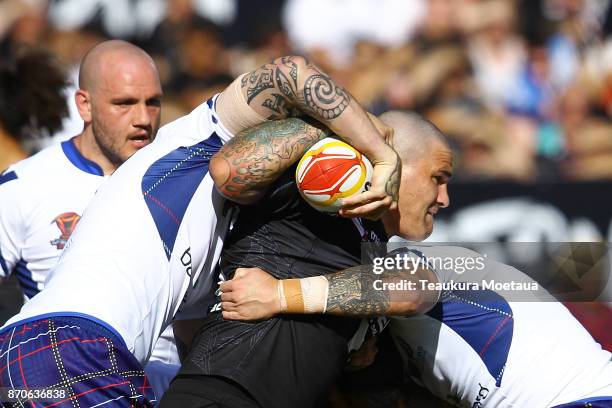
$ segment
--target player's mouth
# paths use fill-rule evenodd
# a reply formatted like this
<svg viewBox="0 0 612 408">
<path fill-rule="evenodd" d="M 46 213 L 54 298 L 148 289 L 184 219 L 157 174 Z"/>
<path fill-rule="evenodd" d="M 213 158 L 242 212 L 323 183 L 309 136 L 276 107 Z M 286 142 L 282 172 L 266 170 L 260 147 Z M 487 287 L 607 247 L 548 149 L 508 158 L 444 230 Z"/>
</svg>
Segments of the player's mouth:
<svg viewBox="0 0 612 408">
<path fill-rule="evenodd" d="M 133 135 L 128 138 L 130 142 L 135 148 L 139 149 L 149 144 L 150 142 L 150 138 L 148 134 L 146 133 L 138 133 L 140 134 Z"/>
<path fill-rule="evenodd" d="M 427 212 L 427 214 L 431 215 L 432 217 L 436 215 L 439 209 L 437 206 L 433 206 L 435 207 L 430 207 Z"/>
</svg>

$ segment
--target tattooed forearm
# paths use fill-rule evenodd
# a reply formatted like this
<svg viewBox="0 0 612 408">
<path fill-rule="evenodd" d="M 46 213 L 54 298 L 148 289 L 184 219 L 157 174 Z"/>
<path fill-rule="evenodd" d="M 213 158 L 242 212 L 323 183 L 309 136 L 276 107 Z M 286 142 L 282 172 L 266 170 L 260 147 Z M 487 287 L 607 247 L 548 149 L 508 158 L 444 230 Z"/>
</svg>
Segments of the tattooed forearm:
<svg viewBox="0 0 612 408">
<path fill-rule="evenodd" d="M 246 93 L 247 103 L 257 110 L 262 107 L 270 109 L 269 119 L 276 119 L 285 117 L 293 112 L 288 107 L 295 108 L 320 120 L 330 121 L 341 115 L 351 102 L 350 94 L 306 59 L 302 57 L 283 57 L 263 66 L 243 77 L 241 84 Z M 282 103 L 279 98 L 283 99 Z"/>
<path fill-rule="evenodd" d="M 302 156 L 305 151 L 316 142 L 329 135 L 330 131 L 320 125 L 314 126 L 297 117 L 283 120 L 268 122 L 242 132 L 230 141 L 214 156 L 213 161 L 216 168 L 220 168 L 226 171 L 211 170 L 217 187 L 223 195 L 238 202 L 247 203 L 254 202 L 277 177 Z M 225 175 L 219 180 L 221 172 Z"/>
<path fill-rule="evenodd" d="M 414 270 L 406 269 L 389 269 L 380 274 L 373 273 L 372 265 L 361 265 L 326 276 L 329 285 L 326 309 L 327 314 L 343 316 L 360 317 L 388 315 L 407 315 L 427 311 L 436 301 L 438 292 L 430 290 L 423 290 L 416 284 L 423 281 L 430 282 L 437 282 L 435 275 L 430 270 L 418 268 Z M 413 285 L 411 289 L 407 289 L 408 285 Z"/>
<path fill-rule="evenodd" d="M 326 313 L 345 316 L 369 316 L 384 315 L 390 304 L 390 298 L 388 291 L 378 291 L 374 290 L 374 281 L 377 276 L 371 273 L 371 267 L 367 266 L 358 266 L 327 276 L 329 287 Z"/>
</svg>

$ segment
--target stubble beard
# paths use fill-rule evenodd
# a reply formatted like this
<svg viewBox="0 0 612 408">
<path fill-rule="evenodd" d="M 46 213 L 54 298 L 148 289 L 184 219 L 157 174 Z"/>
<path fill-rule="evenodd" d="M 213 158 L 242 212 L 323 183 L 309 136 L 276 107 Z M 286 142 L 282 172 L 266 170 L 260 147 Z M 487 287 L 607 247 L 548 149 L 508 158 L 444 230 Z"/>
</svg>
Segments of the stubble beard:
<svg viewBox="0 0 612 408">
<path fill-rule="evenodd" d="M 116 167 L 118 167 L 125 162 L 125 161 L 117 150 L 113 148 L 112 143 L 107 143 L 112 139 L 104 137 L 105 132 L 100 129 L 95 122 L 92 125 L 92 132 L 96 143 L 100 151 L 105 158 Z"/>
</svg>

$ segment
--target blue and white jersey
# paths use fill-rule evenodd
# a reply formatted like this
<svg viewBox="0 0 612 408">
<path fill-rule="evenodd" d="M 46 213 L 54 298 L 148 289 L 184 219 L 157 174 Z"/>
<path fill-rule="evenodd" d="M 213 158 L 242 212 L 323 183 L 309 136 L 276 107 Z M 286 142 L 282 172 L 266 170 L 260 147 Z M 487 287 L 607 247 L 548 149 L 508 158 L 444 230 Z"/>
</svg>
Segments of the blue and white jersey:
<svg viewBox="0 0 612 408">
<path fill-rule="evenodd" d="M 587 398 L 612 396 L 612 370 L 611 353 L 602 349 L 561 303 L 542 300 L 540 293 L 531 301 L 511 301 L 508 292 L 461 287 L 459 283 L 456 288 L 442 288 L 438 303 L 427 314 L 410 317 L 391 317 L 389 327 L 404 362 L 406 375 L 439 397 L 455 405 L 465 407 L 550 407 Z M 450 269 L 434 268 L 440 282 L 477 282 L 503 277 L 503 282 L 534 282 L 513 267 L 485 259 L 486 275 L 462 276 Z M 454 247 L 444 247 L 410 243 L 402 252 L 428 260 L 460 257 L 484 260 L 481 255 L 467 249 Z M 520 300 L 529 299 L 524 294 Z"/>
<path fill-rule="evenodd" d="M 139 151 L 120 167 L 100 188 L 90 203 L 56 266 L 51 272 L 46 289 L 25 305 L 19 314 L 10 320 L 7 325 L 30 317 L 47 314 L 92 317 L 103 322 L 122 337 L 128 348 L 142 364 L 149 359 L 154 343 L 176 314 L 183 318 L 204 317 L 208 311 L 208 304 L 213 304 L 217 282 L 213 274 L 231 218 L 226 202 L 216 191 L 208 170 L 210 159 L 232 135 L 221 125 L 214 110 L 215 97 L 189 114 L 161 128 L 154 142 Z"/>
<path fill-rule="evenodd" d="M 0 177 L 0 278 L 15 273 L 27 299 L 32 297 L 42 290 L 48 272 L 56 263 L 67 241 L 80 219 L 84 210 L 98 188 L 105 179 L 101 168 L 81 155 L 74 145 L 74 138 L 47 148 L 37 154 L 10 167 Z"/>
<path fill-rule="evenodd" d="M 82 156 L 76 147 L 72 139 L 53 145 L 7 169 L 0 178 L 0 277 L 5 277 L 14 272 L 22 288 L 26 302 L 43 289 L 48 273 L 57 262 L 68 240 L 75 229 L 86 207 L 100 186 L 106 179 L 101 168 L 95 163 Z M 152 358 L 166 363 L 179 364 L 178 354 L 170 326 L 156 344 Z"/>
</svg>

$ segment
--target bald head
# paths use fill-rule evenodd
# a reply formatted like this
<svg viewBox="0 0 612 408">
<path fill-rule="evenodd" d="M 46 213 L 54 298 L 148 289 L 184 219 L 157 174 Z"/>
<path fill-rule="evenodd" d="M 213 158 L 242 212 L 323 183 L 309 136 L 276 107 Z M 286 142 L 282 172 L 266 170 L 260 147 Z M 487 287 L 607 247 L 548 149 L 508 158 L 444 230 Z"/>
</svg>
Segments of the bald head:
<svg viewBox="0 0 612 408">
<path fill-rule="evenodd" d="M 422 158 L 426 156 L 432 143 L 437 142 L 450 149 L 448 142 L 443 134 L 437 127 L 417 113 L 400 111 L 389 111 L 382 114 L 379 118 L 386 124 L 390 126 L 394 129 L 394 136 L 390 143 L 399 155 L 404 165 L 411 163 L 415 159 Z"/>
<path fill-rule="evenodd" d="M 440 208 L 446 208 L 450 202 L 447 187 L 448 182 L 452 175 L 452 152 L 443 134 L 432 123 L 415 113 L 396 111 L 390 111 L 380 116 L 380 120 L 393 128 L 394 133 L 390 143 L 402 160 L 402 170 L 397 209 L 389 211 L 383 215 L 382 219 L 388 235 L 397 235 L 406 239 L 418 241 L 425 239 L 432 233 L 434 217 Z"/>
<path fill-rule="evenodd" d="M 92 48 L 84 57 L 81 64 L 79 76 L 79 88 L 75 94 L 75 101 L 80 115 L 84 122 L 84 129 L 77 140 L 84 156 L 100 165 L 105 174 L 110 174 L 138 150 L 151 142 L 155 136 L 160 123 L 162 90 L 158 71 L 151 57 L 143 50 L 127 42 L 114 40 L 101 43 Z"/>
<path fill-rule="evenodd" d="M 79 75 L 79 88 L 92 92 L 99 83 L 101 79 L 107 78 L 112 79 L 116 71 L 126 65 L 131 65 L 136 68 L 141 69 L 152 69 L 158 77 L 157 69 L 153 60 L 144 50 L 128 42 L 120 40 L 110 40 L 98 44 L 90 49 L 83 58 L 80 66 Z"/>
</svg>

